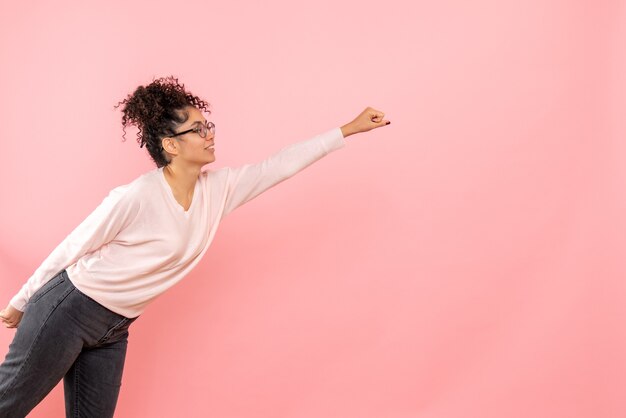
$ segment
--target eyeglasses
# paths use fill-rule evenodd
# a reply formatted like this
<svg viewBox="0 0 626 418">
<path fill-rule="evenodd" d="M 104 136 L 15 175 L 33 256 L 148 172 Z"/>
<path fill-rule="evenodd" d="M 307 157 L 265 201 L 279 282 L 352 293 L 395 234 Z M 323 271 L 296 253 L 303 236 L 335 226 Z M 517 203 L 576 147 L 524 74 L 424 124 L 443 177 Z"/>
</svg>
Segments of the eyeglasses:
<svg viewBox="0 0 626 418">
<path fill-rule="evenodd" d="M 206 125 L 202 124 L 198 127 L 193 128 L 182 132 L 180 132 L 170 136 L 171 137 L 175 137 L 192 131 L 199 134 L 202 138 L 206 138 L 207 134 L 210 131 L 213 135 L 215 132 L 215 124 L 212 122 L 208 121 Z"/>
<path fill-rule="evenodd" d="M 193 128 L 168 136 L 170 137 L 174 137 L 185 134 L 190 132 L 194 132 L 199 134 L 201 138 L 206 138 L 209 131 L 211 134 L 215 134 L 215 124 L 209 121 L 205 124 L 202 124 L 198 127 Z M 165 150 L 161 145 L 161 151 Z"/>
</svg>

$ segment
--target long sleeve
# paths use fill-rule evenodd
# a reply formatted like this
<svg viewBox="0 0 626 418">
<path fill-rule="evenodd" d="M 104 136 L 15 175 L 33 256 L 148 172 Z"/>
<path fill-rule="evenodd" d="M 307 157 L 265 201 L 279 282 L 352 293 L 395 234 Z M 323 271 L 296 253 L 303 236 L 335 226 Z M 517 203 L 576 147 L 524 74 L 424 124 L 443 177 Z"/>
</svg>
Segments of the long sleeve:
<svg viewBox="0 0 626 418">
<path fill-rule="evenodd" d="M 219 183 L 225 188 L 222 217 L 223 218 L 235 209 L 272 187 L 294 175 L 331 152 L 345 146 L 345 141 L 341 129 L 337 127 L 309 139 L 289 145 L 260 162 L 253 164 L 246 164 L 237 168 L 225 167 L 213 173 L 219 177 Z"/>
<path fill-rule="evenodd" d="M 32 295 L 59 272 L 73 264 L 82 256 L 97 250 L 102 246 L 112 240 L 132 219 L 137 212 L 137 206 L 126 192 L 130 185 L 124 185 L 111 190 L 98 207 L 63 240 L 51 253 L 22 287 L 20 291 L 11 299 L 10 304 L 18 310 L 23 311 L 26 304 Z"/>
</svg>

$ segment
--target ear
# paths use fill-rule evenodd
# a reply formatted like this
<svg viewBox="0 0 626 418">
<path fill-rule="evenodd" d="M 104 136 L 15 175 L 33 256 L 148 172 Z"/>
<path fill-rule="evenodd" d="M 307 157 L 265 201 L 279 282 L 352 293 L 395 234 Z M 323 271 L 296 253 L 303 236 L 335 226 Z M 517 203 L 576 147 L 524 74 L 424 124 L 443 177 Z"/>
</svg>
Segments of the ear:
<svg viewBox="0 0 626 418">
<path fill-rule="evenodd" d="M 172 140 L 174 139 L 170 137 L 164 137 L 162 140 L 162 146 L 166 152 L 176 155 L 177 153 L 177 148 L 176 141 Z"/>
</svg>

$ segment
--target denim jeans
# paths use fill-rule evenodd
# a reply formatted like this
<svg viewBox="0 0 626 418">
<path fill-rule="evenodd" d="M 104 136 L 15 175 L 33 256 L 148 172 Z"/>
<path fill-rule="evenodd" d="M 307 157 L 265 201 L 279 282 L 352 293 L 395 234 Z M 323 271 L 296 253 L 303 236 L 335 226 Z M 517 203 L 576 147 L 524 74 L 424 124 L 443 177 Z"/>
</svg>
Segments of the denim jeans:
<svg viewBox="0 0 626 418">
<path fill-rule="evenodd" d="M 37 291 L 27 303 L 4 362 L 0 366 L 0 418 L 25 417 L 63 378 L 66 417 L 83 417 L 96 418 L 113 416 L 120 390 L 130 324 L 138 318 L 127 318 L 106 308 L 81 292 L 72 283 L 64 269 Z"/>
</svg>

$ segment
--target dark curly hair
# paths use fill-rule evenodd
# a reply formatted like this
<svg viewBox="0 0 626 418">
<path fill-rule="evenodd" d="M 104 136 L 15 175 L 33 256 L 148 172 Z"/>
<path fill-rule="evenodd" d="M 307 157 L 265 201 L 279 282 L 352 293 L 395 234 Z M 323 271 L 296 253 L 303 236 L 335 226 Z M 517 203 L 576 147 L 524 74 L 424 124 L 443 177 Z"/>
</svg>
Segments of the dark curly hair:
<svg viewBox="0 0 626 418">
<path fill-rule="evenodd" d="M 151 157 L 158 167 L 166 166 L 171 162 L 167 154 L 161 147 L 162 138 L 176 133 L 175 129 L 187 120 L 189 116 L 184 110 L 185 106 L 194 106 L 211 114 L 208 108 L 209 104 L 198 97 L 185 90 L 184 84 L 179 84 L 178 79 L 172 76 L 155 79 L 147 86 L 140 86 L 131 94 L 114 106 L 115 110 L 124 103 L 122 111 L 123 141 L 125 141 L 126 127 L 133 124 L 140 130 L 137 134 L 137 141 L 142 148 L 145 144 Z"/>
</svg>

